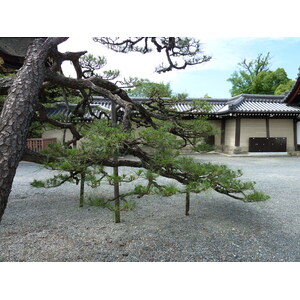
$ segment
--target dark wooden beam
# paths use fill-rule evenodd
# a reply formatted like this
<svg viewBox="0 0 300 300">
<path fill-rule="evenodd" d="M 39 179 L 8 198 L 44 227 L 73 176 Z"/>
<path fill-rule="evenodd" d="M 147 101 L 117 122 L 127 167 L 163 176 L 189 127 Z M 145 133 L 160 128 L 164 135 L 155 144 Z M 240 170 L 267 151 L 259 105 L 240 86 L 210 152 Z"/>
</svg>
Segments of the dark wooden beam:
<svg viewBox="0 0 300 300">
<path fill-rule="evenodd" d="M 269 138 L 270 136 L 270 125 L 268 117 L 266 120 L 266 137 Z"/>
<path fill-rule="evenodd" d="M 240 146 L 240 142 L 241 126 L 241 120 L 240 118 L 236 118 L 236 123 L 235 138 L 235 146 L 238 147 Z"/>
<path fill-rule="evenodd" d="M 226 123 L 226 119 L 222 118 L 221 121 L 221 141 L 222 151 L 224 151 L 225 141 L 225 135 Z"/>
<path fill-rule="evenodd" d="M 223 118 L 221 121 L 221 145 L 225 145 L 225 134 L 226 124 L 226 120 Z"/>
<path fill-rule="evenodd" d="M 298 149 L 297 138 L 297 119 L 294 119 L 293 121 L 293 125 L 294 139 L 294 143 L 295 151 L 299 150 Z"/>
</svg>

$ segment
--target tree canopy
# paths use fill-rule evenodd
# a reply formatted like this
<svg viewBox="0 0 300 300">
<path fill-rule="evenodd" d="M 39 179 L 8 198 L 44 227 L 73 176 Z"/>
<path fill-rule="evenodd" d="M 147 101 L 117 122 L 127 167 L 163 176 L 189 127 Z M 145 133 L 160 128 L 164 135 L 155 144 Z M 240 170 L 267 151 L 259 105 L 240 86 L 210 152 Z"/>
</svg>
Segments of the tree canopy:
<svg viewBox="0 0 300 300">
<path fill-rule="evenodd" d="M 171 71 L 174 69 L 182 70 L 189 66 L 195 65 L 207 62 L 211 59 L 211 56 L 203 55 L 202 46 L 199 40 L 193 38 L 183 37 L 137 37 L 125 39 L 119 38 L 95 37 L 94 41 L 105 45 L 110 49 L 117 52 L 127 53 L 133 51 L 145 54 L 153 52 L 154 49 L 159 53 L 163 53 L 166 58 L 166 62 L 161 63 L 156 69 L 156 72 L 161 73 Z"/>
<path fill-rule="evenodd" d="M 166 84 L 162 82 L 159 83 L 151 82 L 147 79 L 144 79 L 140 80 L 136 83 L 134 88 L 128 90 L 127 92 L 129 96 L 142 97 L 148 97 L 148 98 L 157 96 L 160 97 L 172 97 L 172 91 L 170 85 L 170 83 L 166 83 Z"/>
<path fill-rule="evenodd" d="M 278 68 L 274 71 L 270 71 L 270 53 L 265 54 L 267 55 L 260 54 L 253 60 L 249 61 L 249 62 L 245 59 L 238 64 L 239 68 L 239 71 L 235 71 L 227 81 L 232 83 L 231 95 L 234 96 L 241 94 L 283 94 L 292 88 L 294 81 L 288 78 L 286 73 L 283 68 Z"/>
</svg>

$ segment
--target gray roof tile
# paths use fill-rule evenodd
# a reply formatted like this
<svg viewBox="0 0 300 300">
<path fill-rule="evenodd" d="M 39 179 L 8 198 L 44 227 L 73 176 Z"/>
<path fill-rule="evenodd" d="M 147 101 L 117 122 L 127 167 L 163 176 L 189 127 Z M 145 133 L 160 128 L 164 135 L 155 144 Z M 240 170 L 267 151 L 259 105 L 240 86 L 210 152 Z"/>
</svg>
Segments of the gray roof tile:
<svg viewBox="0 0 300 300">
<path fill-rule="evenodd" d="M 189 99 L 177 103 L 174 108 L 180 112 L 186 112 L 192 109 L 191 101 L 196 100 L 205 101 L 211 104 L 212 108 L 209 114 L 223 116 L 221 115 L 243 114 L 257 114 L 255 115 L 264 114 L 300 114 L 300 107 L 296 106 L 291 106 L 284 103 L 285 95 L 260 95 L 244 94 L 235 97 L 218 99 L 219 98 L 211 98 Z M 94 107 L 93 112 L 99 117 L 101 110 L 107 112 L 111 111 L 111 101 L 102 97 L 93 97 L 92 108 Z M 55 108 L 48 109 L 48 115 L 50 116 L 60 114 L 67 115 L 67 110 L 64 104 L 60 104 Z M 133 101 L 146 102 L 146 98 L 132 98 Z M 93 117 L 90 113 L 86 113 L 82 119 L 92 119 Z M 204 111 L 198 111 L 200 115 Z"/>
</svg>

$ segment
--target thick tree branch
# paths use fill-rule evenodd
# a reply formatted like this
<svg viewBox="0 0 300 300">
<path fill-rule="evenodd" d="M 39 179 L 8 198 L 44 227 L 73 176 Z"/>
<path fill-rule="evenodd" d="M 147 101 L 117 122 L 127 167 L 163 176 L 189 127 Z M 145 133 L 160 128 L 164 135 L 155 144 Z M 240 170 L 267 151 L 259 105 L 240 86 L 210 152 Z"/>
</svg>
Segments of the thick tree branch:
<svg viewBox="0 0 300 300">
<path fill-rule="evenodd" d="M 134 51 L 143 53 L 143 54 L 151 52 L 148 42 L 149 40 L 155 47 L 157 52 L 162 52 L 165 48 L 165 52 L 168 62 L 168 66 L 164 67 L 163 65 L 156 69 L 158 73 L 170 71 L 174 69 L 184 69 L 188 66 L 199 64 L 209 61 L 212 57 L 203 55 L 202 54 L 200 41 L 192 38 L 168 37 L 136 37 L 134 38 L 130 38 L 123 40 L 119 38 L 112 39 L 110 38 L 94 38 L 94 42 L 95 41 L 107 46 L 110 49 L 117 52 L 123 52 Z M 144 41 L 144 44 L 141 46 L 138 45 Z"/>
<path fill-rule="evenodd" d="M 48 117 L 45 108 L 41 104 L 37 104 L 36 107 L 39 114 L 39 121 L 48 123 L 54 126 L 58 127 L 62 129 L 69 129 L 71 132 L 73 136 L 73 139 L 67 143 L 69 144 L 69 145 L 76 142 L 82 138 L 82 136 L 77 130 L 74 124 L 72 123 L 66 123 L 60 122 L 56 120 L 52 119 Z"/>
<path fill-rule="evenodd" d="M 6 207 L 16 169 L 24 151 L 30 123 L 34 113 L 34 108 L 38 99 L 38 95 L 44 80 L 46 67 L 45 62 L 51 49 L 66 40 L 68 38 L 49 38 L 45 39 L 36 39 L 28 48 L 24 63 L 22 67 L 14 78 L 10 88 L 0 116 L 0 168 L 1 172 L 0 185 L 0 222 Z"/>
<path fill-rule="evenodd" d="M 15 76 L 10 76 L 2 78 L 0 78 L 0 95 L 6 95 L 16 76 L 14 75 Z"/>
<path fill-rule="evenodd" d="M 119 167 L 124 166 L 137 168 L 141 168 L 144 166 L 143 165 L 141 161 L 124 159 L 119 159 L 118 161 L 107 159 L 109 160 L 105 160 L 97 159 L 96 157 L 91 160 L 86 159 L 82 161 L 82 164 L 90 164 L 102 166 L 112 167 L 119 166 Z M 26 148 L 22 157 L 22 160 L 25 161 L 32 162 L 40 164 L 44 164 L 46 162 L 60 162 L 63 158 L 55 157 L 36 152 Z"/>
</svg>

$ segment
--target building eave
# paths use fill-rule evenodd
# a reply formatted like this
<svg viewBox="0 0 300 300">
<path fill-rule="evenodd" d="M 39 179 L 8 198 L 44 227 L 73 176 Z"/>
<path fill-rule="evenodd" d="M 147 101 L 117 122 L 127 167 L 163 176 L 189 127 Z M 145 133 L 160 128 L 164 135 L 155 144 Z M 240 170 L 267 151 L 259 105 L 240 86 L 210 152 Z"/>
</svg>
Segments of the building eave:
<svg viewBox="0 0 300 300">
<path fill-rule="evenodd" d="M 285 103 L 288 105 L 299 105 L 300 99 L 300 67 L 299 70 L 297 78 L 292 88 L 287 94 L 284 99 L 284 103 Z"/>
</svg>

